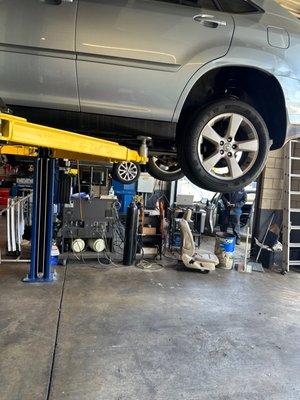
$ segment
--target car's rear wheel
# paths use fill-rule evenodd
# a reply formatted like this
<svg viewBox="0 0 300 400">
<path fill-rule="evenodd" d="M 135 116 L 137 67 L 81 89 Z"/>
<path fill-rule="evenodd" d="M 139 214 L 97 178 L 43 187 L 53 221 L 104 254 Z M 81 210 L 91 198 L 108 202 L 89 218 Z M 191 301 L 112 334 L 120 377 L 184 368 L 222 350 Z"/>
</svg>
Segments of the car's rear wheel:
<svg viewBox="0 0 300 400">
<path fill-rule="evenodd" d="M 184 176 L 182 172 L 178 161 L 176 155 L 158 155 L 156 156 L 151 156 L 147 164 L 147 171 L 150 175 L 159 180 L 164 181 L 169 181 L 167 182 L 174 181 L 180 179 Z"/>
<path fill-rule="evenodd" d="M 138 164 L 131 162 L 120 162 L 118 163 L 114 163 L 112 170 L 112 178 L 124 184 L 129 184 L 133 183 L 137 181 L 139 177 L 141 172 L 139 164 Z"/>
<path fill-rule="evenodd" d="M 232 100 L 223 100 L 209 106 L 201 111 L 196 117 L 191 126 L 180 140 L 179 149 L 179 154 L 181 166 L 184 173 L 192 182 L 205 189 L 216 192 L 230 192 L 238 190 L 255 180 L 265 165 L 270 145 L 269 134 L 264 120 L 254 108 L 244 102 Z"/>
</svg>

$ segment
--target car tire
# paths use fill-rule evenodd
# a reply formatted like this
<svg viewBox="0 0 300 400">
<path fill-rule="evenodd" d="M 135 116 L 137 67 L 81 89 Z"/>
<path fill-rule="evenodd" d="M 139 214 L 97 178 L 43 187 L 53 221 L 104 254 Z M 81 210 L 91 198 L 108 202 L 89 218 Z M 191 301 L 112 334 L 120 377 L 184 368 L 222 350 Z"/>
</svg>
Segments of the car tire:
<svg viewBox="0 0 300 400">
<path fill-rule="evenodd" d="M 169 182 L 174 181 L 181 179 L 184 175 L 181 170 L 181 168 L 178 163 L 170 166 L 166 163 L 159 157 L 151 156 L 148 162 L 146 167 L 149 174 L 156 179 L 163 181 Z"/>
<path fill-rule="evenodd" d="M 183 172 L 192 183 L 207 190 L 214 192 L 233 192 L 245 187 L 256 179 L 263 169 L 266 163 L 270 146 L 269 132 L 261 115 L 250 105 L 241 101 L 228 99 L 219 101 L 206 107 L 199 112 L 183 136 L 178 139 L 178 154 Z"/>
<path fill-rule="evenodd" d="M 123 184 L 131 184 L 136 182 L 139 178 L 141 172 L 140 165 L 132 162 L 118 162 L 120 163 L 115 163 L 113 164 L 112 173 L 112 178 L 117 181 Z"/>
</svg>

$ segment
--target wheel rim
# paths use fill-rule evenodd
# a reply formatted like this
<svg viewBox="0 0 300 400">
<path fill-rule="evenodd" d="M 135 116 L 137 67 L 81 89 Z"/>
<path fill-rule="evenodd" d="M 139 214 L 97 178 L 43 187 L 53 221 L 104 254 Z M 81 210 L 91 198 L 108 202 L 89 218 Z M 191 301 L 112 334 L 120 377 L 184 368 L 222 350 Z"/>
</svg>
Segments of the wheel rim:
<svg viewBox="0 0 300 400">
<path fill-rule="evenodd" d="M 215 178 L 223 180 L 234 180 L 242 177 L 249 171 L 257 160 L 259 147 L 259 139 L 257 131 L 252 123 L 245 117 L 239 114 L 233 113 L 226 113 L 217 116 L 207 123 L 201 132 L 198 142 L 198 154 L 201 164 L 208 173 Z"/>
<path fill-rule="evenodd" d="M 181 172 L 181 168 L 175 156 L 167 156 L 161 155 L 163 156 L 153 156 L 152 158 L 154 163 L 158 169 L 167 174 L 173 174 Z"/>
<path fill-rule="evenodd" d="M 138 169 L 137 165 L 131 162 L 123 162 L 118 165 L 118 173 L 121 179 L 127 182 L 129 182 L 133 180 L 137 177 L 138 173 Z"/>
</svg>

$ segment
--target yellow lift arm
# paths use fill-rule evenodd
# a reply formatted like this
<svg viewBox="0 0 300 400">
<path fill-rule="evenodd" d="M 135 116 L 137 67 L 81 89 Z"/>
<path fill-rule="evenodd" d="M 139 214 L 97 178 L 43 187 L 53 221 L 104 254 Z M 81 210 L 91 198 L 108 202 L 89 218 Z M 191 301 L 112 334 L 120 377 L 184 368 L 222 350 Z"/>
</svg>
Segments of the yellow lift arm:
<svg viewBox="0 0 300 400">
<path fill-rule="evenodd" d="M 110 163 L 115 162 L 129 161 L 137 163 L 146 163 L 149 159 L 144 155 L 140 155 L 137 151 L 129 149 L 117 143 L 84 135 L 31 123 L 29 123 L 26 119 L 7 114 L 0 112 L 0 154 L 7 154 L 23 156 L 37 156 L 39 148 L 44 148 L 51 149 L 53 158 L 106 162 Z M 2 146 L 1 142 L 4 142 Z"/>
</svg>

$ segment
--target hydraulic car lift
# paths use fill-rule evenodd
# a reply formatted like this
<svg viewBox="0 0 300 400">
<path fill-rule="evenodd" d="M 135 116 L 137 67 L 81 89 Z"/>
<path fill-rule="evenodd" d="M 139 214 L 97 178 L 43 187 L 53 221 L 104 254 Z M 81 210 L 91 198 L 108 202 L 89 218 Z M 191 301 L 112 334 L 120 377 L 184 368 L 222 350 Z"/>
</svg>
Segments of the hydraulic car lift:
<svg viewBox="0 0 300 400">
<path fill-rule="evenodd" d="M 146 138 L 142 142 L 139 154 L 136 150 L 131 150 L 114 142 L 35 124 L 29 123 L 26 119 L 0 112 L 0 154 L 7 154 L 19 156 L 28 156 L 36 158 L 36 167 L 34 180 L 32 222 L 32 239 L 31 262 L 27 282 L 46 282 L 53 281 L 54 275 L 50 263 L 52 240 L 54 185 L 55 159 L 83 160 L 109 163 L 127 161 L 145 164 L 148 160 Z"/>
</svg>

